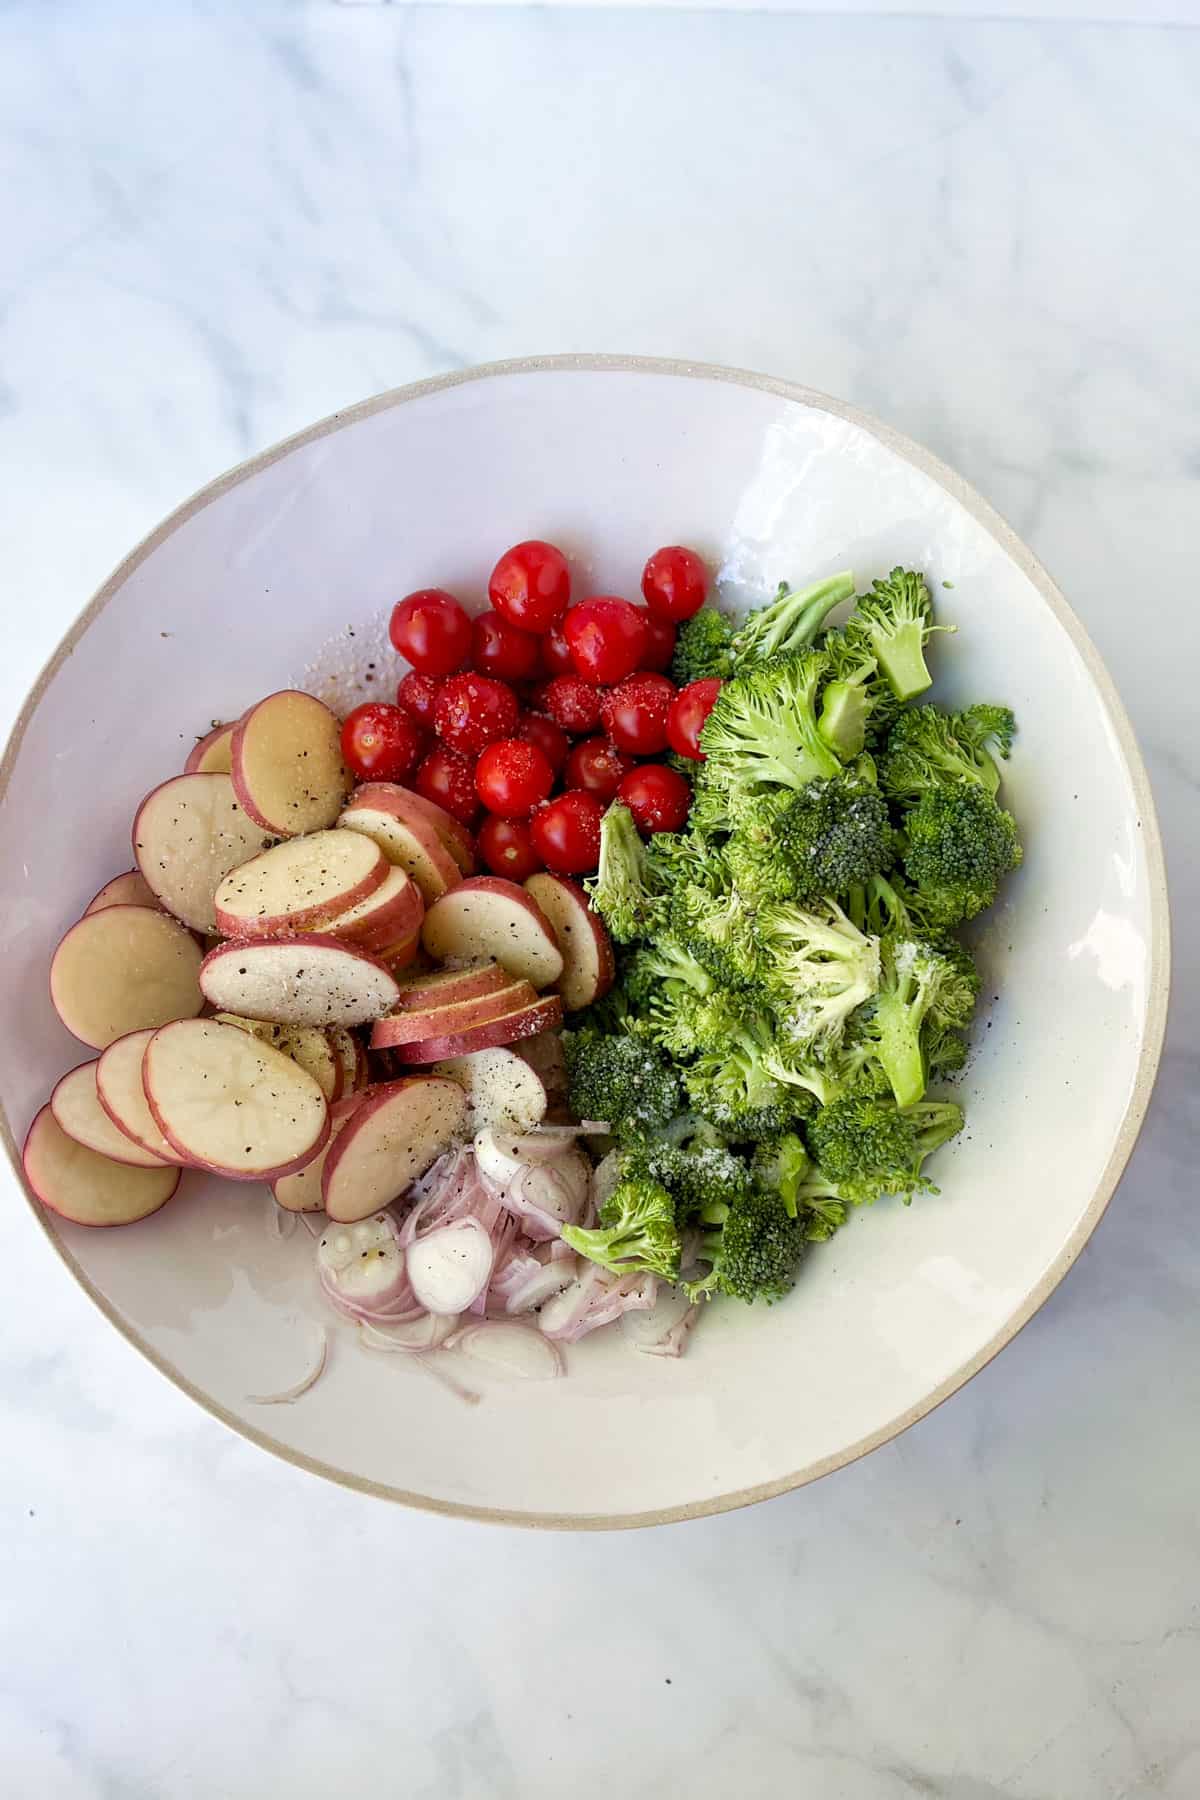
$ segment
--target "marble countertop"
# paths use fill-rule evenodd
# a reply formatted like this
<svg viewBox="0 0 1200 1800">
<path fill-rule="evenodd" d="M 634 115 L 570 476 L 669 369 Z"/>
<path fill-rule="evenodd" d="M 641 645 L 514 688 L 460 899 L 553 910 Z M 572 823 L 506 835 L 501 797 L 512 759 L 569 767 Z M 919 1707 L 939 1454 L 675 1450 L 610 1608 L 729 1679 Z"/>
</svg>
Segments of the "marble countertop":
<svg viewBox="0 0 1200 1800">
<path fill-rule="evenodd" d="M 1009 516 L 1058 578 L 1112 667 L 1143 743 L 1162 814 L 1175 895 L 1177 991 L 1168 1049 L 1149 1123 L 1121 1189 L 1077 1268 L 1022 1336 L 960 1395 L 896 1443 L 813 1488 L 742 1514 L 625 1538 L 526 1535 L 408 1514 L 305 1477 L 228 1434 L 144 1365 L 65 1279 L 6 1176 L 0 1220 L 0 1555 L 0 1757 L 6 1793 L 45 1800 L 249 1800 L 369 1791 L 416 1800 L 803 1796 L 805 1800 L 1101 1800 L 1200 1793 L 1200 1258 L 1195 1221 L 1200 1072 L 1197 821 L 1195 537 L 1200 514 L 1200 251 L 1193 226 L 1200 32 L 1069 24 L 287 4 L 10 4 L 0 10 L 0 437 L 1 731 L 70 616 L 135 539 L 212 474 L 340 404 L 418 376 L 503 355 L 573 349 L 673 354 L 768 369 L 851 399 L 933 447 Z"/>
</svg>

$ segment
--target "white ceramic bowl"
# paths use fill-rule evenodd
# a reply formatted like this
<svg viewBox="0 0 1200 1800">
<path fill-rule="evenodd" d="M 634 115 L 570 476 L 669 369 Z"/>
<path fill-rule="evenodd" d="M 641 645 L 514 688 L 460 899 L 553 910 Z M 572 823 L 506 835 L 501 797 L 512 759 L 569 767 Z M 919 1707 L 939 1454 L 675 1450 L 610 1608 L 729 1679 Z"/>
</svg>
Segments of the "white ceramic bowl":
<svg viewBox="0 0 1200 1800">
<path fill-rule="evenodd" d="M 129 822 L 142 792 L 181 764 L 194 736 L 272 688 L 330 679 L 348 699 L 346 672 L 376 660 L 379 692 L 397 673 L 380 628 L 395 597 L 419 585 L 445 585 L 478 606 L 492 561 L 510 542 L 536 534 L 561 543 L 573 558 L 575 590 L 635 593 L 644 556 L 664 540 L 696 544 L 714 563 L 725 600 L 753 604 L 776 587 L 851 565 L 863 583 L 901 561 L 929 571 L 941 617 L 961 628 L 935 648 L 939 699 L 998 698 L 1017 708 L 1021 737 L 1005 779 L 1027 858 L 980 937 L 987 996 L 964 1089 L 969 1129 L 936 1160 L 942 1195 L 867 1211 L 807 1262 L 793 1296 L 773 1309 L 714 1306 L 679 1363 L 636 1354 L 617 1329 L 571 1350 L 569 1380 L 514 1388 L 490 1379 L 474 1408 L 401 1357 L 372 1357 L 338 1331 L 325 1378 L 295 1407 L 261 1408 L 245 1397 L 285 1386 L 309 1364 L 317 1323 L 331 1323 L 314 1290 L 309 1236 L 271 1237 L 266 1190 L 188 1177 L 186 1192 L 148 1222 L 108 1233 L 41 1218 L 66 1263 L 109 1319 L 170 1378 L 232 1427 L 302 1466 L 359 1488 L 440 1510 L 525 1523 L 606 1526 L 654 1522 L 733 1507 L 807 1481 L 886 1441 L 948 1396 L 1005 1344 L 1053 1290 L 1096 1225 L 1128 1157 L 1147 1104 L 1164 1028 L 1169 933 L 1161 851 L 1146 776 L 1112 684 L 1073 614 L 1029 552 L 965 484 L 922 450 L 838 402 L 772 380 L 674 364 L 577 357 L 494 367 L 406 388 L 334 416 L 213 483 L 136 549 L 83 613 L 33 691 L 0 771 L 6 953 L 0 961 L 0 1094 L 10 1155 L 59 1074 L 82 1056 L 48 1005 L 45 967 L 56 940 L 106 877 L 130 865 Z"/>
</svg>

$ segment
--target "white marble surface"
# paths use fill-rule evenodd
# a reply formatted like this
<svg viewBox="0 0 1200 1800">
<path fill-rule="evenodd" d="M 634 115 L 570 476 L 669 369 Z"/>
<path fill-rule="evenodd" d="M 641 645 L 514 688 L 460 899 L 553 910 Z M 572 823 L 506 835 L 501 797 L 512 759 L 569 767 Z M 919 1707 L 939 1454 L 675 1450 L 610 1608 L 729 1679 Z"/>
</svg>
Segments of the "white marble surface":
<svg viewBox="0 0 1200 1800">
<path fill-rule="evenodd" d="M 1101 1800 L 1200 1793 L 1200 1315 L 1195 1203 L 1200 1056 L 1196 735 L 1186 721 L 1196 660 L 1200 260 L 1193 218 L 1200 33 L 1071 25 L 287 5 L 10 3 L 0 10 L 0 551 L 3 725 L 69 617 L 133 540 L 212 473 L 347 400 L 448 366 L 548 348 L 664 352 L 767 368 L 853 399 L 935 447 L 1007 513 L 1059 578 L 1118 676 L 1157 786 L 1176 895 L 1177 995 L 1168 1053 L 1147 1132 L 1106 1220 L 1075 1272 L 1021 1338 L 963 1393 L 898 1443 L 818 1486 L 752 1512 L 629 1538 L 526 1536 L 406 1514 L 306 1478 L 226 1434 L 142 1364 L 66 1282 L 6 1177 L 0 1219 L 0 1558 L 0 1789 L 24 1800 L 206 1800 L 364 1791 L 424 1800 L 797 1794 L 811 1800 Z"/>
</svg>

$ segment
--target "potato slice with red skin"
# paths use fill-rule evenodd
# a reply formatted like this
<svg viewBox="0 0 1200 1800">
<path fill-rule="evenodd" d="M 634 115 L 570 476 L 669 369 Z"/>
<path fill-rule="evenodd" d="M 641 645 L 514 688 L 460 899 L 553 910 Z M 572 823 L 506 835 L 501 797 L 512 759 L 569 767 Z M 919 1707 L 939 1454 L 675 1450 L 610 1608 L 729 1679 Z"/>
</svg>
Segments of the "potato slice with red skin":
<svg viewBox="0 0 1200 1800">
<path fill-rule="evenodd" d="M 227 937 L 250 938 L 326 928 L 332 920 L 375 893 L 386 880 L 390 866 L 385 856 L 369 838 L 333 831 L 323 831 L 283 840 L 231 870 L 215 890 L 214 908 L 218 927 Z"/>
<path fill-rule="evenodd" d="M 135 869 L 115 876 L 100 889 L 85 909 L 84 916 L 114 905 L 134 905 L 150 907 L 157 910 L 165 910 L 141 873 Z"/>
<path fill-rule="evenodd" d="M 351 1224 L 369 1216 L 399 1198 L 465 1127 L 467 1099 L 456 1083 L 428 1076 L 412 1076 L 367 1090 L 351 1119 L 343 1127 L 325 1162 L 322 1180 L 323 1207 L 332 1220 Z"/>
<path fill-rule="evenodd" d="M 191 931 L 165 912 L 147 907 L 116 905 L 85 915 L 67 932 L 54 953 L 50 967 L 50 996 L 63 1025 L 85 1044 L 99 1050 L 133 1030 L 197 1016 L 204 1001 L 197 982 L 202 954 Z"/>
<path fill-rule="evenodd" d="M 444 809 L 411 789 L 389 782 L 367 782 L 354 790 L 348 809 L 379 809 L 401 822 L 418 823 L 432 829 L 453 857 L 462 875 L 471 876 L 477 868 L 470 831 Z"/>
<path fill-rule="evenodd" d="M 474 966 L 453 970 L 438 970 L 410 978 L 401 983 L 397 1011 L 427 1011 L 432 1006 L 450 1005 L 492 992 L 509 984 L 513 977 L 497 963 L 491 961 Z"/>
<path fill-rule="evenodd" d="M 184 1161 L 162 1135 L 151 1113 L 142 1082 L 142 1065 L 146 1046 L 154 1033 L 152 1029 L 142 1029 L 117 1040 L 103 1052 L 96 1065 L 96 1086 L 98 1102 L 117 1128 L 136 1144 L 166 1164 L 183 1165 Z"/>
<path fill-rule="evenodd" d="M 509 978 L 505 985 L 490 992 L 448 1005 L 431 1006 L 424 1009 L 396 1013 L 374 1025 L 371 1042 L 373 1049 L 385 1049 L 448 1033 L 461 1032 L 536 1003 L 538 996 L 530 984 L 519 978 Z"/>
<path fill-rule="evenodd" d="M 329 934 L 373 952 L 398 946 L 404 947 L 418 937 L 424 914 L 424 905 L 419 889 L 405 871 L 389 864 L 385 880 L 373 894 L 328 921 L 324 928 Z"/>
<path fill-rule="evenodd" d="M 297 937 L 233 941 L 211 951 L 200 966 L 200 992 L 217 1009 L 282 1024 L 313 1025 L 322 1029 L 363 1024 L 387 1016 L 395 1006 L 399 986 L 389 969 L 378 959 L 329 935 L 310 933 Z"/>
<path fill-rule="evenodd" d="M 491 1127 L 519 1133 L 530 1132 L 544 1119 L 548 1104 L 546 1088 L 532 1066 L 518 1054 L 506 1048 L 494 1048 L 448 1059 L 433 1066 L 432 1073 L 457 1081 L 467 1095 L 472 1135 Z"/>
<path fill-rule="evenodd" d="M 344 1078 L 342 1060 L 331 1041 L 330 1034 L 317 1028 L 304 1026 L 286 1026 L 267 1021 L 246 1018 L 229 1012 L 214 1013 L 214 1021 L 249 1033 L 289 1057 L 316 1080 L 327 1102 L 331 1105 L 342 1097 Z"/>
<path fill-rule="evenodd" d="M 249 709 L 235 725 L 231 745 L 231 775 L 240 802 L 252 819 L 274 835 L 292 837 L 333 826 L 350 788 L 350 778 L 341 757 L 340 725 L 334 714 L 317 698 L 297 690 L 283 690 L 265 698 Z"/>
<path fill-rule="evenodd" d="M 193 1165 L 236 1180 L 274 1180 L 301 1168 L 322 1148 L 330 1132 L 329 1110 L 316 1080 L 288 1057 L 247 1032 L 208 1018 L 174 1022 L 154 1033 L 146 1047 L 142 1071 L 143 1085 L 155 1122 L 176 1153 Z"/>
<path fill-rule="evenodd" d="M 412 1065 L 430 1064 L 492 1048 L 504 1047 L 561 1025 L 563 1016 L 561 999 L 556 994 L 540 998 L 534 1005 L 520 1008 L 485 1024 L 475 1026 L 456 1033 L 447 1033 L 394 1047 L 390 1053 L 401 1064 Z"/>
<path fill-rule="evenodd" d="M 531 875 L 524 883 L 525 891 L 536 901 L 553 929 L 563 960 L 563 971 L 555 985 L 568 1012 L 582 1009 L 609 992 L 615 979 L 615 961 L 609 934 L 603 920 L 591 908 L 585 890 L 572 880 L 547 871 Z"/>
<path fill-rule="evenodd" d="M 264 849 L 264 833 L 239 804 L 228 774 L 195 774 L 177 775 L 151 791 L 142 802 L 135 817 L 132 834 L 134 854 L 141 873 L 162 907 L 194 930 L 209 934 L 217 927 L 213 895 L 226 873 Z"/>
<path fill-rule="evenodd" d="M 116 1162 L 75 1141 L 62 1130 L 47 1104 L 37 1115 L 26 1138 L 22 1160 L 26 1181 L 35 1198 L 50 1210 L 74 1223 L 92 1228 L 132 1224 L 156 1212 L 171 1198 L 179 1185 L 179 1167 L 135 1168 Z"/>
<path fill-rule="evenodd" d="M 98 1097 L 96 1076 L 98 1059 L 80 1065 L 59 1079 L 50 1097 L 50 1108 L 60 1129 L 76 1142 L 115 1162 L 138 1168 L 161 1168 L 177 1160 L 173 1157 L 163 1157 L 155 1154 L 134 1141 L 116 1125 L 102 1106 Z"/>
<path fill-rule="evenodd" d="M 467 879 L 428 908 L 422 931 L 422 943 L 435 962 L 493 959 L 512 974 L 528 980 L 536 989 L 551 986 L 563 973 L 563 959 L 550 924 L 538 904 L 519 885 L 500 877 L 486 876 Z"/>
<path fill-rule="evenodd" d="M 273 1197 L 282 1208 L 293 1212 L 319 1212 L 323 1210 L 322 1181 L 325 1162 L 338 1134 L 365 1097 L 362 1093 L 354 1093 L 339 1101 L 330 1109 L 330 1137 L 320 1151 L 300 1169 L 271 1183 Z"/>
<path fill-rule="evenodd" d="M 435 829 L 425 819 L 398 808 L 387 793 L 368 805 L 359 798 L 364 793 L 376 794 L 386 784 L 372 784 L 369 788 L 360 789 L 338 820 L 339 827 L 364 835 L 376 843 L 391 862 L 408 873 L 417 886 L 426 906 L 456 886 L 462 878 L 459 864 Z M 396 795 L 406 791 L 397 788 Z"/>
<path fill-rule="evenodd" d="M 232 762 L 232 739 L 235 727 L 234 723 L 227 723 L 215 727 L 195 743 L 185 762 L 183 773 L 217 773 L 230 774 Z"/>
<path fill-rule="evenodd" d="M 366 1085 L 367 1076 L 366 1055 L 362 1045 L 345 1027 L 329 1027 L 327 1034 L 331 1047 L 339 1061 L 342 1073 L 342 1084 L 339 1098 L 347 1098 Z"/>
</svg>

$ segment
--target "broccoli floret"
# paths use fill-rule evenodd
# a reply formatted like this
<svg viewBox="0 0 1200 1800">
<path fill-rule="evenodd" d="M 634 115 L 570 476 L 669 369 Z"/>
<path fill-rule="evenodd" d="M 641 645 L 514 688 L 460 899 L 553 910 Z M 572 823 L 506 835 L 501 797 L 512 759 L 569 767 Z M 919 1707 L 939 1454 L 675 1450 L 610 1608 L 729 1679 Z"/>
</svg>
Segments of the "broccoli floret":
<svg viewBox="0 0 1200 1800">
<path fill-rule="evenodd" d="M 828 663 L 826 683 L 822 693 L 822 732 L 845 759 L 859 751 L 843 751 L 839 744 L 853 742 L 855 715 L 862 715 L 863 741 L 872 745 L 886 736 L 903 708 L 862 636 L 842 629 L 825 631 L 816 644 Z"/>
<path fill-rule="evenodd" d="M 598 873 L 586 883 L 592 907 L 600 914 L 615 941 L 629 943 L 652 928 L 657 916 L 657 902 L 664 888 L 651 861 L 628 808 L 618 802 L 608 807 L 601 825 Z"/>
<path fill-rule="evenodd" d="M 787 1038 L 797 1046 L 837 1040 L 851 1014 L 876 993 L 880 978 L 879 941 L 860 932 L 836 903 L 830 900 L 810 912 L 790 902 L 762 908 L 755 925 L 769 969 L 768 986 L 786 1011 L 784 1026 Z"/>
<path fill-rule="evenodd" d="M 995 901 L 1001 880 L 1021 864 L 1022 853 L 1012 815 L 1000 807 L 980 785 L 961 782 L 952 787 L 927 790 L 904 817 L 905 848 L 904 868 L 932 922 L 945 930 L 979 913 Z"/>
<path fill-rule="evenodd" d="M 753 918 L 737 886 L 716 895 L 689 882 L 677 888 L 671 898 L 671 927 L 676 936 L 720 985 L 731 988 L 754 987 L 763 974 L 761 953 L 753 933 Z"/>
<path fill-rule="evenodd" d="M 759 1298 L 770 1303 L 783 1297 L 792 1285 L 796 1268 L 807 1240 L 802 1220 L 790 1216 L 780 1194 L 768 1188 L 754 1187 L 730 1203 L 706 1207 L 700 1217 L 707 1228 L 700 1242 L 698 1255 L 712 1265 L 707 1276 L 684 1285 L 692 1302 L 716 1292 L 730 1295 L 750 1304 Z"/>
<path fill-rule="evenodd" d="M 854 580 L 851 572 L 843 572 L 798 590 L 790 590 L 784 582 L 772 601 L 750 613 L 735 634 L 733 644 L 738 671 L 773 658 L 792 655 L 810 646 L 834 607 L 853 596 Z"/>
<path fill-rule="evenodd" d="M 848 638 L 860 640 L 869 654 L 875 657 L 895 696 L 903 702 L 926 690 L 933 682 L 923 652 L 933 627 L 930 595 L 922 574 L 894 567 L 886 580 L 875 580 L 868 596 L 861 597 L 844 629 Z"/>
<path fill-rule="evenodd" d="M 672 1196 L 677 1224 L 691 1222 L 705 1206 L 729 1202 L 749 1189 L 752 1179 L 748 1164 L 725 1145 L 719 1134 L 692 1115 L 685 1115 L 666 1134 L 673 1139 L 681 1122 L 688 1131 L 686 1146 L 669 1140 L 623 1153 L 622 1170 L 660 1183 Z"/>
<path fill-rule="evenodd" d="M 563 1240 L 582 1256 L 621 1275 L 646 1269 L 672 1282 L 679 1274 L 680 1242 L 671 1195 L 659 1182 L 639 1174 L 623 1174 L 601 1210 L 599 1227 L 589 1229 L 568 1225 L 562 1231 Z"/>
<path fill-rule="evenodd" d="M 826 664 L 818 652 L 809 652 L 760 668 L 725 684 L 700 734 L 701 746 L 709 760 L 697 789 L 699 795 L 775 786 L 798 789 L 818 778 L 831 778 L 840 772 L 840 760 L 819 735 L 815 702 Z"/>
<path fill-rule="evenodd" d="M 994 745 L 1000 757 L 1008 757 L 1015 728 L 1014 716 L 1008 708 L 980 704 L 957 714 L 945 714 L 930 704 L 902 712 L 893 729 L 880 768 L 880 782 L 891 797 L 903 801 L 919 799 L 927 790 L 967 782 L 980 786 L 993 798 L 1000 786 L 1000 771 L 989 747 Z"/>
<path fill-rule="evenodd" d="M 923 1040 L 923 1027 L 927 1018 L 942 1026 L 958 1028 L 969 1021 L 977 987 L 952 957 L 917 939 L 889 937 L 882 939 L 880 982 L 872 1013 L 862 1026 L 863 1038 L 872 1040 L 897 1102 L 902 1107 L 914 1106 L 925 1093 L 928 1067 Z"/>
<path fill-rule="evenodd" d="M 968 1058 L 968 1042 L 963 1030 L 939 1024 L 935 1019 L 927 1023 L 923 1039 L 923 1047 L 930 1079 L 950 1079 L 962 1071 Z"/>
<path fill-rule="evenodd" d="M 720 994 L 712 997 L 710 1017 L 712 1029 L 719 1034 L 714 1048 L 704 1051 L 682 1074 L 691 1107 L 733 1141 L 748 1142 L 785 1133 L 805 1105 L 767 1065 L 776 1048 L 770 1018 L 732 996 Z"/>
<path fill-rule="evenodd" d="M 705 606 L 682 624 L 677 635 L 670 671 L 671 678 L 680 687 L 698 679 L 726 678 L 732 673 L 734 658 L 732 645 L 735 628 L 734 623 L 714 607 Z"/>
<path fill-rule="evenodd" d="M 753 1156 L 751 1172 L 757 1183 L 779 1192 L 789 1217 L 796 1218 L 798 1210 L 797 1196 L 800 1184 L 810 1169 L 810 1160 L 802 1138 L 793 1131 L 772 1142 L 760 1144 Z"/>
<path fill-rule="evenodd" d="M 806 904 L 846 893 L 889 865 L 895 857 L 896 839 L 885 800 L 874 786 L 860 783 L 847 773 L 828 781 L 815 781 L 795 794 L 779 789 L 748 799 L 734 809 L 734 830 L 724 850 L 730 879 L 750 905 L 790 899 Z"/>
<path fill-rule="evenodd" d="M 936 1149 L 963 1128 L 963 1109 L 950 1102 L 923 1102 L 902 1112 L 891 1098 L 845 1097 L 817 1111 L 806 1124 L 807 1140 L 821 1175 L 836 1184 L 839 1197 L 853 1200 L 859 1192 L 868 1200 L 883 1192 L 910 1198 L 914 1193 L 931 1190 L 932 1184 L 921 1173 L 923 1161 Z"/>
<path fill-rule="evenodd" d="M 575 1118 L 607 1121 L 614 1136 L 624 1143 L 636 1143 L 662 1130 L 680 1109 L 680 1086 L 676 1072 L 641 1033 L 603 1035 L 591 1030 L 566 1032 L 563 1039 L 568 1079 L 568 1101 Z"/>
</svg>

